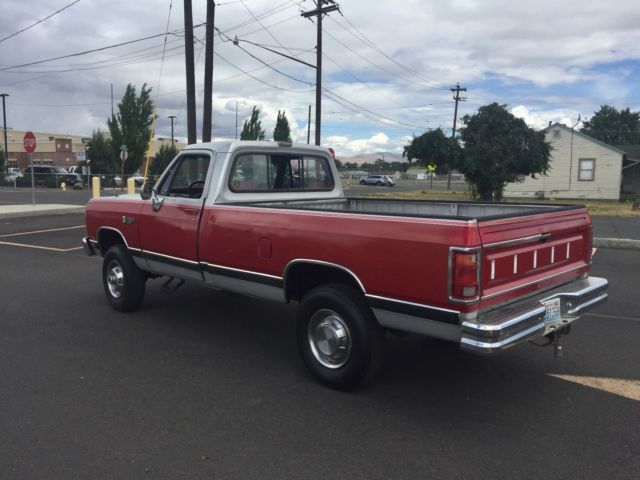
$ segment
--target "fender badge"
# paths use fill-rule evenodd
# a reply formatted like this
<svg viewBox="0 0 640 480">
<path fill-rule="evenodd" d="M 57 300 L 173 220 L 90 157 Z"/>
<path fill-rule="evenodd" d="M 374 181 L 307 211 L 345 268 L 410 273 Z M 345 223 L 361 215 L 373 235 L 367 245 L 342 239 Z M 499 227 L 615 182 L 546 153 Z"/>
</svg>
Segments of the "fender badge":
<svg viewBox="0 0 640 480">
<path fill-rule="evenodd" d="M 129 225 L 135 223 L 135 217 L 129 216 L 122 216 L 122 222 L 125 224 Z"/>
</svg>

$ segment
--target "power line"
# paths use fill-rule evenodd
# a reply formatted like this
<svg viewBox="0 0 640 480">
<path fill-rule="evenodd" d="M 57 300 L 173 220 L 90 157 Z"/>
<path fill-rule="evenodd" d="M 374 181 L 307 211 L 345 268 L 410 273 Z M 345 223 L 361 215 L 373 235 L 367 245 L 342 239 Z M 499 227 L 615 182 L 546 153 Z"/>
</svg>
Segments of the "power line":
<svg viewBox="0 0 640 480">
<path fill-rule="evenodd" d="M 0 71 L 4 71 L 29 66 L 36 65 L 62 59 L 75 57 L 119 47 L 152 39 L 164 36 L 166 32 L 132 40 L 85 51 L 36 61 L 18 65 L 16 65 L 0 68 Z M 170 34 L 174 35 L 185 30 L 178 30 L 173 32 L 169 32 Z M 195 28 L 203 27 L 204 23 L 194 26 Z"/>
<path fill-rule="evenodd" d="M 387 121 L 401 125 L 407 126 L 413 128 L 422 129 L 422 127 L 411 124 L 405 123 L 383 115 L 379 114 L 348 100 L 341 96 L 325 88 L 324 87 L 324 92 L 328 93 L 336 97 L 342 101 L 354 106 L 356 108 Z M 346 106 L 342 102 L 341 105 Z"/>
<path fill-rule="evenodd" d="M 309 93 L 314 90 L 292 90 L 283 88 L 265 81 L 256 77 L 247 71 L 244 70 L 233 63 L 218 53 L 214 52 L 215 56 L 219 58 L 247 76 L 262 84 L 266 85 L 272 88 L 286 92 L 295 93 Z M 217 80 L 217 84 L 218 83 L 229 79 L 224 79 L 222 80 Z M 260 67 L 256 70 L 264 68 L 265 67 Z"/>
<path fill-rule="evenodd" d="M 303 83 L 312 86 L 314 84 L 304 80 L 299 79 L 281 71 L 277 69 L 270 64 L 262 60 L 250 52 L 239 45 L 238 41 L 233 40 L 220 30 L 216 28 L 220 37 L 223 42 L 231 42 L 235 44 L 239 48 L 247 54 L 265 66 L 278 73 L 300 83 Z M 226 41 L 222 36 L 226 37 Z"/>
<path fill-rule="evenodd" d="M 4 38 L 0 39 L 0 43 L 1 43 L 41 23 L 69 8 L 81 0 L 76 0 L 62 8 L 46 17 L 20 30 Z"/>
<path fill-rule="evenodd" d="M 423 86 L 422 84 L 408 79 L 400 76 L 394 72 L 391 71 L 377 64 L 368 58 L 359 53 L 327 31 L 326 34 L 343 47 L 351 52 L 366 62 L 387 73 L 407 83 L 415 85 Z"/>
<path fill-rule="evenodd" d="M 169 32 L 169 28 L 172 9 L 172 4 L 173 0 L 170 0 L 169 11 L 167 19 L 164 39 L 163 44 L 162 56 L 158 81 L 158 85 L 156 93 L 156 99 L 160 91 L 160 86 L 162 77 L 163 69 L 164 62 L 168 36 Z"/>
<path fill-rule="evenodd" d="M 341 12 L 342 17 L 361 37 L 356 36 L 353 32 L 342 25 L 336 20 L 332 19 L 336 24 L 368 46 L 376 51 L 380 54 L 394 63 L 405 71 L 412 73 L 416 76 L 434 85 L 435 88 L 442 88 L 446 85 L 438 81 L 420 73 L 410 67 L 406 66 L 384 52 L 360 30 Z"/>
<path fill-rule="evenodd" d="M 402 104 L 392 97 L 391 97 L 380 92 L 369 85 L 352 73 L 347 70 L 341 66 L 335 61 L 323 52 L 323 56 L 325 57 L 335 65 L 347 74 L 356 80 L 357 82 L 371 90 L 377 94 L 397 104 L 398 106 Z"/>
</svg>

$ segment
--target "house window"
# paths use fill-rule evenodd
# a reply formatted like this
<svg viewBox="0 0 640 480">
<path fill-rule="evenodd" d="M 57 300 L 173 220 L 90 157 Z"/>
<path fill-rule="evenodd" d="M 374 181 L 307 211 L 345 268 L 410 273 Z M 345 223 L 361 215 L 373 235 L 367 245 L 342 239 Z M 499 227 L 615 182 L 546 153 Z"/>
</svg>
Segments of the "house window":
<svg viewBox="0 0 640 480">
<path fill-rule="evenodd" d="M 595 159 L 579 159 L 579 164 L 578 181 L 594 181 L 595 177 Z"/>
</svg>

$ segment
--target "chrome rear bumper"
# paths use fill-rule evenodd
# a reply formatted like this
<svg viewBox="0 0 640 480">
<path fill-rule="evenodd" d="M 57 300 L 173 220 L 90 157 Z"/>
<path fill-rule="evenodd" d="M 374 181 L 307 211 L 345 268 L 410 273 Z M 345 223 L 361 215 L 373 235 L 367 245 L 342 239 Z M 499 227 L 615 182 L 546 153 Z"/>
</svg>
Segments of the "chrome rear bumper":
<svg viewBox="0 0 640 480">
<path fill-rule="evenodd" d="M 475 321 L 463 321 L 462 328 L 461 349 L 482 354 L 494 354 L 518 344 L 556 331 L 570 324 L 593 307 L 606 301 L 608 296 L 606 292 L 609 283 L 606 279 L 597 277 L 587 277 L 516 303 L 505 306 L 478 316 Z M 545 305 L 541 302 L 548 302 L 555 299 L 559 300 L 560 314 L 554 321 L 545 321 Z"/>
</svg>

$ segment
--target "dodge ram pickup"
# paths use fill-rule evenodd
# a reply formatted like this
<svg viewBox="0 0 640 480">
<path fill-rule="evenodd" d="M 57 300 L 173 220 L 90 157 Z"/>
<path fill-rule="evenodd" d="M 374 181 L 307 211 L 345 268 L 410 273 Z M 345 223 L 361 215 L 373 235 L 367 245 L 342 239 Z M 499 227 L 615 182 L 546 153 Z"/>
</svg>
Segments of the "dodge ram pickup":
<svg viewBox="0 0 640 480">
<path fill-rule="evenodd" d="M 345 197 L 332 157 L 326 148 L 274 142 L 216 142 L 188 146 L 177 155 L 154 185 L 146 183 L 140 194 L 92 199 L 86 207 L 87 237 L 82 240 L 87 254 L 103 256 L 102 278 L 107 301 L 118 311 L 134 311 L 142 305 L 147 278 L 167 277 L 166 289 L 191 280 L 253 297 L 297 304 L 297 342 L 304 364 L 315 378 L 334 389 L 352 389 L 374 378 L 384 358 L 384 336 L 387 331 L 416 333 L 458 343 L 464 351 L 492 355 L 526 341 L 557 344 L 578 317 L 607 299 L 608 280 L 590 276 L 592 233 L 591 219 L 583 205 L 565 205 L 395 200 Z"/>
</svg>

